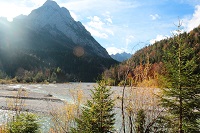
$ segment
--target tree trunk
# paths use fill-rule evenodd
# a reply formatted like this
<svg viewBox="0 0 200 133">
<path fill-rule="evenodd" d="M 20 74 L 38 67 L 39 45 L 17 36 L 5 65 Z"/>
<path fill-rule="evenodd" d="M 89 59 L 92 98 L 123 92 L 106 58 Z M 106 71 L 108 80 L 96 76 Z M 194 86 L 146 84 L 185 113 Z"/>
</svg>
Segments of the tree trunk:
<svg viewBox="0 0 200 133">
<path fill-rule="evenodd" d="M 125 85 L 124 85 L 122 93 L 122 101 L 121 106 L 122 110 L 121 114 L 122 112 L 122 123 L 123 133 L 126 133 L 125 124 L 125 119 L 124 106 L 124 101 L 125 89 Z M 126 83 L 126 80 L 125 81 Z M 125 83 L 124 82 L 124 84 L 125 84 Z"/>
<path fill-rule="evenodd" d="M 179 133 L 184 133 L 183 129 L 182 128 L 182 119 L 183 117 L 182 110 L 183 112 L 182 107 L 182 94 L 181 79 L 181 45 L 182 44 L 178 43 L 178 52 L 179 56 L 178 54 L 179 67 L 178 65 L 179 69 L 179 76 L 178 74 L 179 78 L 179 82 L 178 80 L 179 84 L 178 82 L 178 88 L 180 92 L 179 93 Z"/>
</svg>

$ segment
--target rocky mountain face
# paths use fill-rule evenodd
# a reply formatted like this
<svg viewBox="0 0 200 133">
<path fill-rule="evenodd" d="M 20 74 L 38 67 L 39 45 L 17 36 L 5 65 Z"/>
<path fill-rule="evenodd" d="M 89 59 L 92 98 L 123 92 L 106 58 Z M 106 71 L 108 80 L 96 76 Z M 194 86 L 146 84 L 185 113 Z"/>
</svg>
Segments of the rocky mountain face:
<svg viewBox="0 0 200 133">
<path fill-rule="evenodd" d="M 86 53 L 91 55 L 95 54 L 106 58 L 110 58 L 110 57 L 107 52 L 91 35 L 79 21 L 77 22 L 71 17 L 70 13 L 67 9 L 63 7 L 61 8 L 55 1 L 47 0 L 41 7 L 32 11 L 27 17 L 23 17 L 17 18 L 14 20 L 20 19 L 26 22 L 26 26 L 38 32 L 42 30 L 45 30 L 49 32 L 52 36 L 57 38 L 57 36 L 59 41 L 59 36 L 63 36 L 74 43 L 75 44 L 80 46 L 83 47 Z"/>
<path fill-rule="evenodd" d="M 47 0 L 43 5 L 37 9 L 33 10 L 28 16 L 21 15 L 15 18 L 13 22 L 9 22 L 2 18 L 0 20 L 0 69 L 12 77 L 16 76 L 16 73 L 19 68 L 22 68 L 29 71 L 38 71 L 42 70 L 46 68 L 52 69 L 58 67 L 62 68 L 63 75 L 67 75 L 74 78 L 65 78 L 72 82 L 75 79 L 79 81 L 92 81 L 107 68 L 116 63 L 108 54 L 106 50 L 96 41 L 80 22 L 76 22 L 71 16 L 69 12 L 66 8 L 60 7 L 55 1 Z"/>
<path fill-rule="evenodd" d="M 124 52 L 122 53 L 112 54 L 111 57 L 116 60 L 120 62 L 122 62 L 130 58 L 131 58 L 132 55 L 129 53 Z"/>
</svg>

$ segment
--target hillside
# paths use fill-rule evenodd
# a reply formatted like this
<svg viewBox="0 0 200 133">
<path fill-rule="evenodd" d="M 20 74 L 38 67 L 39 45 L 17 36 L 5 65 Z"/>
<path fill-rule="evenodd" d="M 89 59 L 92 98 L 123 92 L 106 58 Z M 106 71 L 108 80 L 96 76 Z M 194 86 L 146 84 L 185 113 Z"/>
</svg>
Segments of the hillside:
<svg viewBox="0 0 200 133">
<path fill-rule="evenodd" d="M 6 73 L 8 77 L 13 78 L 17 76 L 24 78 L 27 73 L 31 73 L 34 78 L 39 72 L 43 74 L 48 73 L 43 79 L 49 79 L 52 75 L 56 76 L 58 82 L 71 81 L 95 81 L 100 73 L 101 74 L 104 70 L 117 62 L 110 57 L 107 52 L 91 35 L 80 22 L 76 22 L 71 16 L 69 12 L 66 8 L 60 7 L 56 2 L 48 0 L 42 6 L 37 9 L 33 10 L 28 16 L 19 16 L 15 18 L 13 22 L 9 22 L 4 19 L 0 19 L 0 70 L 4 73 Z M 19 76 L 18 71 L 23 70 Z M 61 69 L 61 71 L 57 72 L 57 68 Z"/>
<path fill-rule="evenodd" d="M 107 79 L 110 83 L 112 85 L 117 85 L 121 83 L 123 83 L 124 77 L 126 75 L 127 71 L 128 73 L 127 77 L 132 79 L 134 84 L 137 85 L 144 81 L 148 81 L 155 78 L 157 83 L 152 83 L 158 85 L 158 81 L 159 79 L 158 75 L 163 75 L 167 72 L 165 72 L 164 59 L 167 52 L 168 51 L 173 49 L 173 48 L 177 49 L 177 44 L 174 43 L 174 39 L 177 37 L 170 37 L 172 38 L 165 39 L 148 46 L 145 47 L 139 50 L 134 54 L 132 56 L 129 60 L 113 67 L 110 69 L 105 71 L 103 75 L 104 79 Z M 200 62 L 200 26 L 188 33 L 184 33 L 180 34 L 181 38 L 184 38 L 185 46 L 186 47 L 190 47 L 193 49 L 198 61 Z M 198 74 L 200 71 L 200 64 L 198 67 Z"/>
</svg>

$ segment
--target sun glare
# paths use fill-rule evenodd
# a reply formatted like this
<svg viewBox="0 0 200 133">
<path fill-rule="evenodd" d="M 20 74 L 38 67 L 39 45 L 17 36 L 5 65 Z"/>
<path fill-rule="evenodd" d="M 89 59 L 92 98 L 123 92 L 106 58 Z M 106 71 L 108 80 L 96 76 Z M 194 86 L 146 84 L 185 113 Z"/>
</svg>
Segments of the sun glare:
<svg viewBox="0 0 200 133">
<path fill-rule="evenodd" d="M 18 13 L 17 15 L 18 11 L 14 5 L 10 5 L 10 6 L 6 4 L 2 4 L 0 7 L 0 16 L 3 17 L 7 18 L 7 20 L 11 22 L 12 20 L 13 22 L 13 18 L 18 15 Z"/>
<path fill-rule="evenodd" d="M 11 17 L 7 17 L 7 20 L 10 22 L 14 21 L 13 20 L 13 18 Z"/>
<path fill-rule="evenodd" d="M 0 0 L 0 17 L 6 17 L 8 21 L 12 22 L 14 17 L 18 16 L 22 14 L 26 15 L 30 13 L 31 11 L 33 9 L 25 6 L 20 6 L 13 3 L 14 4 L 6 3 L 4 2 L 3 4 Z"/>
</svg>

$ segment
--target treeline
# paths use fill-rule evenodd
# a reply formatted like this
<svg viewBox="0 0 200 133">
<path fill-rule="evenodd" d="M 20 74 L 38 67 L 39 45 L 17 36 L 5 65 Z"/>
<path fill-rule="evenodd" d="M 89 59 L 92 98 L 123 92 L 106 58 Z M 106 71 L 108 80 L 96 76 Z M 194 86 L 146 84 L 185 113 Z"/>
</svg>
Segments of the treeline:
<svg viewBox="0 0 200 133">
<path fill-rule="evenodd" d="M 73 78 L 69 76 L 71 75 L 66 76 L 58 66 L 58 68 L 50 69 L 46 68 L 43 70 L 39 70 L 29 71 L 22 68 L 19 68 L 16 73 L 14 78 L 11 77 L 6 74 L 5 72 L 1 71 L 0 72 L 0 79 L 1 83 L 33 83 L 51 83 L 62 82 L 67 81 L 62 79 L 68 79 Z"/>
<path fill-rule="evenodd" d="M 192 33 L 177 34 L 172 38 L 167 41 L 167 47 L 163 47 L 163 55 L 158 62 L 151 63 L 149 54 L 143 58 L 147 60 L 144 62 L 140 61 L 138 65 L 136 65 L 130 60 L 119 66 L 112 69 L 111 75 L 107 70 L 107 76 L 112 76 L 112 74 L 116 74 L 114 78 L 122 79 L 123 81 L 118 80 L 123 86 L 119 91 L 106 86 L 109 80 L 102 80 L 91 92 L 90 98 L 84 103 L 84 98 L 82 91 L 84 90 L 77 90 L 73 89 L 72 96 L 72 102 L 66 103 L 63 108 L 55 109 L 50 112 L 52 119 L 53 125 L 50 130 L 51 133 L 97 133 L 106 133 L 111 132 L 128 133 L 200 133 L 200 70 L 199 64 L 200 58 L 199 49 L 199 45 L 194 42 L 195 44 L 190 43 L 189 38 L 194 37 Z M 149 87 L 134 87 L 142 82 L 151 80 L 152 79 L 157 79 L 162 86 L 161 88 Z M 14 122 L 11 127 L 7 126 L 8 131 L 13 133 L 25 128 L 21 128 L 24 124 L 20 125 Z M 12 131 L 12 127 L 16 127 L 15 132 Z M 126 83 L 131 86 L 127 88 Z M 57 73 L 61 70 L 56 69 Z M 35 119 L 33 119 L 33 124 L 35 123 Z M 28 126 L 30 130 L 32 129 Z"/>
<path fill-rule="evenodd" d="M 21 68 L 35 74 L 36 73 L 41 72 L 45 73 L 45 69 L 55 69 L 58 67 L 62 69 L 62 73 L 66 76 L 57 77 L 59 78 L 58 82 L 62 81 L 69 82 L 69 81 L 74 82 L 79 81 L 90 82 L 94 82 L 103 71 L 108 68 L 112 65 L 119 63 L 111 58 L 106 58 L 99 56 L 98 51 L 91 45 L 84 45 L 76 44 L 69 38 L 60 32 L 54 37 L 49 31 L 49 27 L 41 29 L 37 32 L 31 28 L 28 28 L 22 24 L 15 22 L 6 24 L 2 22 L 0 22 L 0 58 L 0 70 L 6 73 L 10 78 L 14 78 L 19 68 Z M 87 35 L 84 34 L 80 37 L 87 38 Z M 99 50 L 105 51 L 99 46 Z"/>
<path fill-rule="evenodd" d="M 60 74 L 56 73 L 57 75 L 57 82 L 75 82 L 79 81 L 92 82 L 96 81 L 99 75 L 107 68 L 114 64 L 117 64 L 118 62 L 110 58 L 104 58 L 97 56 L 84 55 L 83 57 L 77 57 L 68 51 L 63 52 L 43 50 L 22 50 L 10 48 L 11 49 L 1 48 L 0 49 L 0 70 L 8 77 L 13 78 L 18 77 L 20 76 L 17 76 L 18 72 L 23 70 L 24 76 L 20 77 L 19 81 L 27 80 L 27 82 L 35 82 L 33 78 L 37 75 L 37 73 L 41 74 L 42 72 L 43 76 L 42 80 L 43 79 L 50 81 L 49 76 L 50 75 L 46 76 L 46 73 L 53 73 L 53 71 L 59 67 L 62 70 Z M 31 78 L 31 80 L 27 78 L 28 74 Z M 51 72 L 46 72 L 49 71 Z"/>
<path fill-rule="evenodd" d="M 107 70 L 103 73 L 103 78 L 107 80 L 108 80 L 110 85 L 118 85 L 123 84 L 123 80 L 125 79 L 124 75 L 127 75 L 131 81 L 131 83 L 136 85 L 141 84 L 144 80 L 144 82 L 149 81 L 153 81 L 150 83 L 153 87 L 155 85 L 159 86 L 159 79 L 158 75 L 165 75 L 166 73 L 165 67 L 164 65 L 165 57 L 168 51 L 172 50 L 175 46 L 177 49 L 177 45 L 173 41 L 177 38 L 175 37 L 170 37 L 172 38 L 165 39 L 157 42 L 151 45 L 145 47 L 139 50 L 128 60 Z M 185 40 L 183 42 L 188 44 L 184 46 L 185 48 L 190 47 L 194 52 L 195 56 L 197 56 L 197 60 L 200 61 L 199 56 L 200 58 L 200 26 L 193 30 L 189 33 L 183 32 L 185 33 L 180 34 L 180 37 Z M 200 70 L 200 65 L 198 65 L 198 69 L 197 72 L 199 72 Z"/>
</svg>

